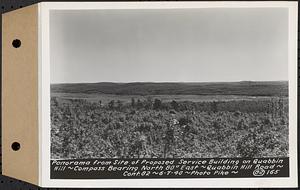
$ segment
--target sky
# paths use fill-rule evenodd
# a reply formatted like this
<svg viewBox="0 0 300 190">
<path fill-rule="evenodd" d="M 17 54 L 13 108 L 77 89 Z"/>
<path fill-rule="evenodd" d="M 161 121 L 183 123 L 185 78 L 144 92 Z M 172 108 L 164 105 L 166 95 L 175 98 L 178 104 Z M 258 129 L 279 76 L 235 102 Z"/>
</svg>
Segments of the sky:
<svg viewBox="0 0 300 190">
<path fill-rule="evenodd" d="M 198 9 L 177 9 L 169 10 L 165 9 L 139 10 L 51 10 L 50 15 L 50 47 L 51 83 L 82 83 L 105 82 L 215 82 L 288 80 L 288 8 L 200 8 Z"/>
</svg>

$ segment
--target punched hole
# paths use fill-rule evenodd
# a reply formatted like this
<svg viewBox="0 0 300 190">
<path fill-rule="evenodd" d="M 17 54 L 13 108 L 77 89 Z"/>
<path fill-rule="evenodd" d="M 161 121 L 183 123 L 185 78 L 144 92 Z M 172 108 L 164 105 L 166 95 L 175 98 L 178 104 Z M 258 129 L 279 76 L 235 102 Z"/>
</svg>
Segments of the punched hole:
<svg viewBox="0 0 300 190">
<path fill-rule="evenodd" d="M 12 43 L 13 47 L 18 48 L 21 46 L 21 41 L 19 39 L 15 39 L 15 41 L 14 39 Z"/>
<path fill-rule="evenodd" d="M 16 142 L 12 143 L 11 147 L 14 151 L 18 151 L 20 148 L 20 144 L 21 143 Z"/>
</svg>

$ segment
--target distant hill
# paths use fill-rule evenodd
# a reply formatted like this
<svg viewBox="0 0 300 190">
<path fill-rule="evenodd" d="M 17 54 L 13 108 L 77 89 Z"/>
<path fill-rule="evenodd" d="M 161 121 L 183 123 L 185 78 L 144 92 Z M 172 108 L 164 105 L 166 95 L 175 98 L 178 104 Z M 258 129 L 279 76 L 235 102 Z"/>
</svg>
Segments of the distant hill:
<svg viewBox="0 0 300 190">
<path fill-rule="evenodd" d="M 288 81 L 257 82 L 247 81 L 242 81 L 240 82 L 216 82 L 194 83 L 154 83 L 146 82 L 124 83 L 112 83 L 108 82 L 96 83 L 80 83 L 58 84 L 51 84 L 51 93 L 75 93 L 98 94 L 105 94 L 128 95 L 168 95 L 172 94 L 177 95 L 237 95 L 260 96 L 288 96 Z"/>
</svg>

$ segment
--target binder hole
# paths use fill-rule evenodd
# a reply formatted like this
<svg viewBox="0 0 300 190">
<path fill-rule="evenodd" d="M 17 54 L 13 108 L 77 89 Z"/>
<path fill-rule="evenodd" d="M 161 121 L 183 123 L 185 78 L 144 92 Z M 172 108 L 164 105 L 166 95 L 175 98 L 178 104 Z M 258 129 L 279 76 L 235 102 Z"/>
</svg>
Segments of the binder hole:
<svg viewBox="0 0 300 190">
<path fill-rule="evenodd" d="M 15 39 L 15 41 L 14 39 L 12 43 L 13 47 L 18 48 L 21 46 L 21 41 L 19 39 Z"/>
<path fill-rule="evenodd" d="M 18 151 L 20 148 L 20 144 L 21 143 L 16 142 L 12 143 L 11 147 L 14 151 Z"/>
</svg>

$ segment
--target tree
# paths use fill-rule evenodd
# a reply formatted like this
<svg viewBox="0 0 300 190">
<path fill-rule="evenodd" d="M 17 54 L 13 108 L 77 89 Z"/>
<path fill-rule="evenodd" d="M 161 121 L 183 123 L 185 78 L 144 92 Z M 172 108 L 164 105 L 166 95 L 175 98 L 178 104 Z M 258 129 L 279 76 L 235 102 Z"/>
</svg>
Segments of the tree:
<svg viewBox="0 0 300 190">
<path fill-rule="evenodd" d="M 217 103 L 218 102 L 214 101 L 212 102 L 211 103 L 211 111 L 215 113 L 216 112 L 218 111 L 217 107 Z"/>
<path fill-rule="evenodd" d="M 115 101 L 113 100 L 112 100 L 108 103 L 108 107 L 111 109 L 113 109 L 115 105 Z"/>
<path fill-rule="evenodd" d="M 137 101 L 137 105 L 136 105 L 138 109 L 141 109 L 143 106 L 143 104 L 141 100 L 139 98 Z"/>
<path fill-rule="evenodd" d="M 146 98 L 148 99 L 145 100 L 145 103 L 144 108 L 148 110 L 152 108 L 152 106 L 153 102 L 151 97 L 150 96 Z"/>
<path fill-rule="evenodd" d="M 134 108 L 136 105 L 136 103 L 134 98 L 131 98 L 131 106 Z"/>
<path fill-rule="evenodd" d="M 158 99 L 155 99 L 153 105 L 153 109 L 157 110 L 161 109 L 162 105 L 162 101 Z"/>
<path fill-rule="evenodd" d="M 51 106 L 52 104 L 55 108 L 56 107 L 58 106 L 58 102 L 56 97 L 52 97 L 51 100 Z"/>
<path fill-rule="evenodd" d="M 123 105 L 121 101 L 119 99 L 117 102 L 117 106 L 118 110 L 121 110 Z"/>
<path fill-rule="evenodd" d="M 179 107 L 178 103 L 174 100 L 171 102 L 171 107 L 176 111 L 178 111 Z"/>
</svg>

